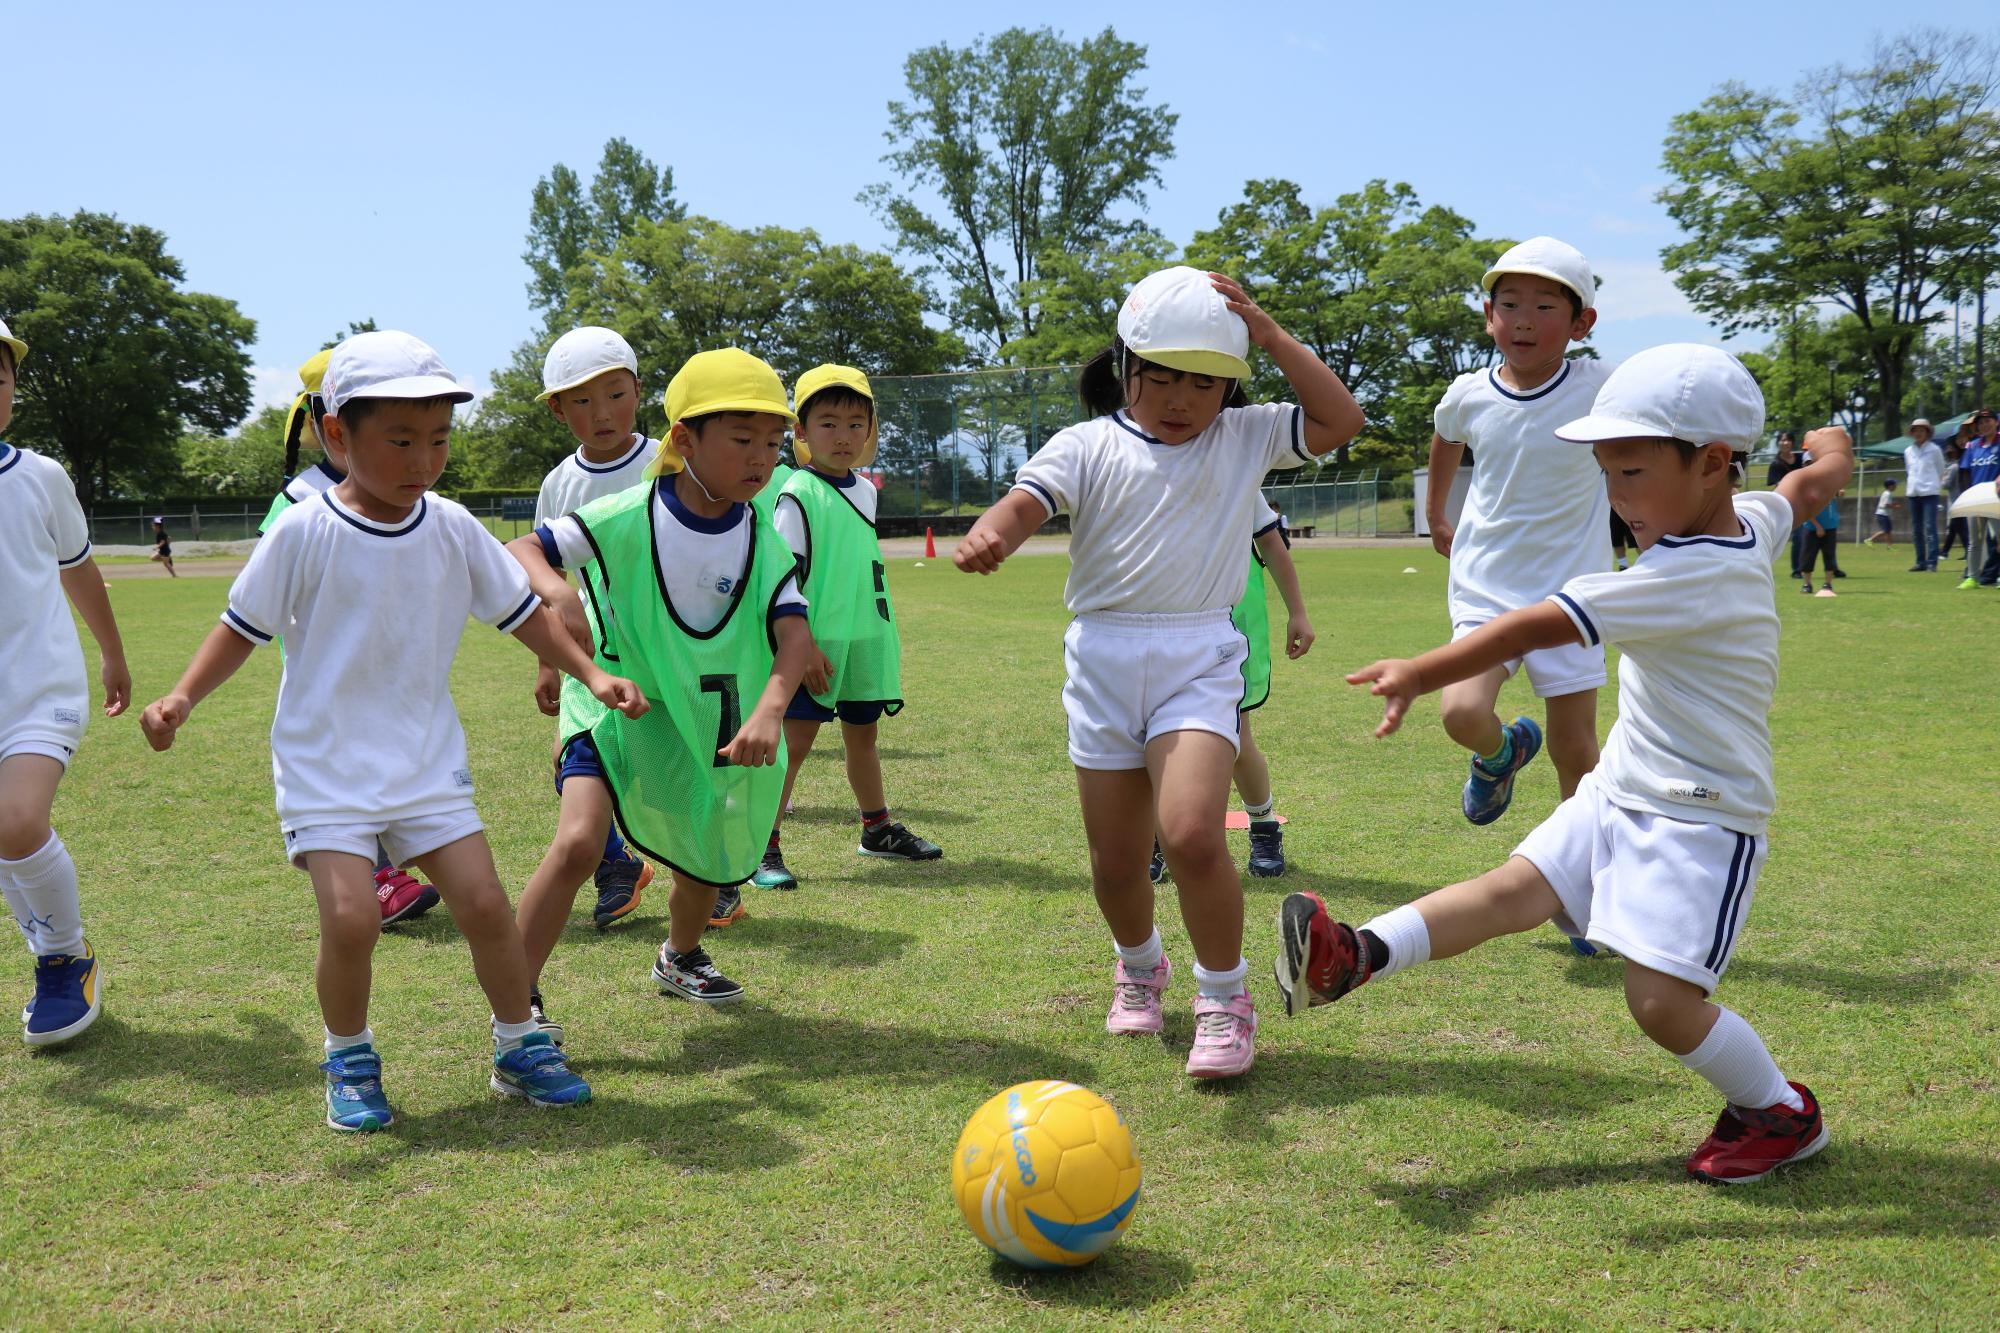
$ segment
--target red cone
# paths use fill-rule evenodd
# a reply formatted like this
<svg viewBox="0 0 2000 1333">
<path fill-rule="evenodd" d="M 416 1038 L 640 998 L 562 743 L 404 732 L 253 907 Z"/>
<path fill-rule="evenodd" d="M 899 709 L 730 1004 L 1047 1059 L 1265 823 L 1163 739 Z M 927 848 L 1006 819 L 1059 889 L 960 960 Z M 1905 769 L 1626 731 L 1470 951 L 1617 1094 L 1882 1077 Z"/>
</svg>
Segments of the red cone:
<svg viewBox="0 0 2000 1333">
<path fill-rule="evenodd" d="M 927 559 L 935 559 L 937 554 L 932 527 L 926 526 L 926 540 L 925 555 Z"/>
</svg>

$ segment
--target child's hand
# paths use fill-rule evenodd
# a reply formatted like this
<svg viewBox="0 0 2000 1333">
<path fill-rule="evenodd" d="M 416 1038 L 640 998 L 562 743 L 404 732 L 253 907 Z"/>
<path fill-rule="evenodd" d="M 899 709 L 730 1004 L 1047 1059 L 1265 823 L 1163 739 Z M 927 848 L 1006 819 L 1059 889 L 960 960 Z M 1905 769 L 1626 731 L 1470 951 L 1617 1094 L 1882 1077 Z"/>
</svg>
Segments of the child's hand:
<svg viewBox="0 0 2000 1333">
<path fill-rule="evenodd" d="M 186 695 L 169 694 L 147 706 L 140 720 L 142 731 L 151 747 L 158 752 L 164 752 L 172 746 L 176 731 L 186 722 L 192 706 Z"/>
<path fill-rule="evenodd" d="M 781 721 L 777 716 L 767 717 L 754 711 L 729 744 L 717 753 L 733 764 L 748 767 L 759 767 L 775 763 L 781 735 Z"/>
<path fill-rule="evenodd" d="M 131 699 L 132 681 L 128 668 L 122 656 L 114 658 L 106 657 L 101 664 L 101 680 L 105 693 L 104 715 L 108 718 L 119 716 L 127 710 Z"/>
<path fill-rule="evenodd" d="M 600 702 L 620 712 L 629 718 L 637 718 L 649 711 L 650 705 L 635 682 L 625 678 L 613 677 L 600 671 L 589 685 L 592 693 Z"/>
<path fill-rule="evenodd" d="M 830 659 L 815 645 L 801 682 L 809 694 L 825 694 L 829 689 L 833 665 Z"/>
<path fill-rule="evenodd" d="M 1431 525 L 1431 539 L 1435 551 L 1442 556 L 1449 558 L 1454 544 L 1455 528 L 1447 521 L 1433 521 Z"/>
<path fill-rule="evenodd" d="M 558 716 L 560 711 L 561 672 L 549 665 L 538 660 L 536 680 L 534 690 L 534 698 L 539 711 L 546 716 Z"/>
<path fill-rule="evenodd" d="M 1251 343 L 1268 351 L 1273 340 L 1284 336 L 1283 330 L 1272 317 L 1261 309 L 1235 280 L 1221 273 L 1211 272 L 1209 276 L 1215 290 L 1224 297 L 1227 308 L 1245 321 Z"/>
<path fill-rule="evenodd" d="M 1007 557 L 1005 543 L 997 533 L 975 527 L 959 544 L 953 554 L 954 565 L 961 571 L 989 574 L 997 570 Z"/>
<path fill-rule="evenodd" d="M 1373 734 L 1380 739 L 1397 730 L 1411 702 L 1423 692 L 1420 675 L 1413 660 L 1393 659 L 1376 662 L 1346 676 L 1347 682 L 1355 685 L 1372 682 L 1371 694 L 1385 699 L 1384 719 Z"/>
<path fill-rule="evenodd" d="M 1286 653 L 1289 658 L 1295 660 L 1305 655 L 1317 638 L 1306 615 L 1301 613 L 1289 617 L 1286 632 Z"/>
</svg>

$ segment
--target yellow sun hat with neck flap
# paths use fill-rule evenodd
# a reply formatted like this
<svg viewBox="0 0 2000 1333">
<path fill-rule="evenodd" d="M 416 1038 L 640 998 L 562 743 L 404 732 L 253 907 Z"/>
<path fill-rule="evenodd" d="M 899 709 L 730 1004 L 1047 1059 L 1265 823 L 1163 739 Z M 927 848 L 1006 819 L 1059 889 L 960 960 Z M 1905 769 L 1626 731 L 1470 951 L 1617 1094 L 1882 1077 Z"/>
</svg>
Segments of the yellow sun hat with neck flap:
<svg viewBox="0 0 2000 1333">
<path fill-rule="evenodd" d="M 664 406 L 667 419 L 666 436 L 644 475 L 653 478 L 681 471 L 685 464 L 670 439 L 673 426 L 684 419 L 722 412 L 770 413 L 796 425 L 781 379 L 766 362 L 740 348 L 725 348 L 699 353 L 689 359 L 673 377 L 665 391 Z"/>
<path fill-rule="evenodd" d="M 14 336 L 4 320 L 0 320 L 0 344 L 5 344 L 11 351 L 13 363 L 18 374 L 18 367 L 30 348 L 27 342 Z"/>
<path fill-rule="evenodd" d="M 879 424 L 872 389 L 865 373 L 854 367 L 828 363 L 817 366 L 801 375 L 794 386 L 793 401 L 801 413 L 813 397 L 831 388 L 839 387 L 850 390 L 868 400 L 870 416 L 869 432 L 853 466 L 864 469 L 875 461 L 879 436 Z M 801 466 L 811 466 L 811 451 L 802 431 L 794 431 L 793 452 Z"/>
<path fill-rule="evenodd" d="M 289 451 L 294 444 L 304 440 L 303 433 L 311 419 L 311 400 L 319 395 L 332 349 L 324 349 L 313 356 L 298 369 L 303 391 L 295 397 L 288 414 L 283 436 L 284 447 Z"/>
</svg>

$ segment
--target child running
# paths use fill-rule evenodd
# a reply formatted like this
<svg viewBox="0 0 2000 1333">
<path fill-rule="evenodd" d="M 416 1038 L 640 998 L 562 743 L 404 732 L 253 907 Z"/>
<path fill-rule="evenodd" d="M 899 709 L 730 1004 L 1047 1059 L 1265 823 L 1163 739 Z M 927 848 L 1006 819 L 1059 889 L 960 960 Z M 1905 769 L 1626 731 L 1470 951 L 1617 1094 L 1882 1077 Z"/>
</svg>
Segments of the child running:
<svg viewBox="0 0 2000 1333">
<path fill-rule="evenodd" d="M 129 706 L 131 680 L 105 583 L 92 557 L 87 524 L 69 477 L 58 463 L 0 440 L 0 889 L 35 962 L 34 992 L 21 1011 L 23 1042 L 34 1047 L 68 1042 L 88 1029 L 101 1013 L 103 973 L 83 930 L 77 867 L 51 822 L 55 792 L 83 735 L 89 709 L 81 647 L 65 598 L 75 606 L 99 646 L 104 716 L 117 717 Z M 17 374 L 29 346 L 0 321 L 0 436 L 11 421 Z"/>
<path fill-rule="evenodd" d="M 165 527 L 164 515 L 152 519 L 152 534 L 154 550 L 149 559 L 156 563 L 161 563 L 172 578 L 177 578 L 172 555 L 171 539 Z"/>
<path fill-rule="evenodd" d="M 340 483 L 278 517 L 231 588 L 228 607 L 173 691 L 147 707 L 141 722 L 154 749 L 168 749 L 193 708 L 282 631 L 288 643 L 271 738 L 277 803 L 287 859 L 310 875 L 321 918 L 316 983 L 325 1025 L 326 1121 L 336 1131 L 376 1131 L 394 1122 L 367 1016 L 373 950 L 381 929 L 371 870 L 378 840 L 397 858 L 426 866 L 467 943 L 493 1015 L 492 1090 L 548 1107 L 587 1102 L 591 1091 L 532 1019 L 525 953 L 474 804 L 465 738 L 449 693 L 449 672 L 470 614 L 586 680 L 597 698 L 636 715 L 648 707 L 633 684 L 598 669 L 538 606 L 522 572 L 480 522 L 455 502 L 427 494 L 447 462 L 453 405 L 469 399 L 432 349 L 404 332 L 359 333 L 333 349 L 323 380 L 326 437 L 344 453 L 348 473 Z"/>
<path fill-rule="evenodd" d="M 1603 479 L 1587 454 L 1556 439 L 1555 427 L 1585 414 L 1609 370 L 1601 361 L 1567 358 L 1568 345 L 1587 336 L 1595 324 L 1594 281 L 1586 257 L 1560 240 L 1538 236 L 1507 250 L 1484 276 L 1486 329 L 1501 355 L 1501 366 L 1459 375 L 1436 408 L 1429 462 L 1429 520 L 1435 548 L 1450 559 L 1449 610 L 1453 636 L 1463 637 L 1509 610 L 1534 604 L 1577 575 L 1611 569 L 1609 510 Z M 1461 804 L 1466 819 L 1479 826 L 1499 820 L 1511 803 L 1515 776 L 1544 746 L 1543 730 L 1525 715 L 1504 726 L 1495 710 L 1500 689 L 1524 665 L 1534 693 L 1545 702 L 1548 746 L 1563 799 L 1597 762 L 1596 694 L 1607 679 L 1604 649 L 1594 644 L 1566 644 L 1500 663 L 1443 691 L 1439 709 L 1447 735 L 1472 753 Z M 1473 479 L 1456 531 L 1443 510 L 1466 447 L 1475 453 Z"/>
<path fill-rule="evenodd" d="M 1051 516 L 1068 512 L 1073 523 L 1065 603 L 1076 616 L 1066 634 L 1064 700 L 1097 901 L 1115 943 L 1114 998 L 1105 1024 L 1111 1033 L 1158 1034 L 1163 1028 L 1162 995 L 1173 973 L 1155 923 L 1147 864 L 1150 839 L 1158 829 L 1196 958 L 1196 1032 L 1186 1071 L 1197 1079 L 1239 1076 L 1254 1063 L 1255 1009 L 1244 985 L 1242 884 L 1224 838 L 1225 809 L 1236 752 L 1246 642 L 1229 617 L 1246 589 L 1255 497 L 1268 470 L 1303 465 L 1354 437 L 1363 415 L 1339 378 L 1226 277 L 1175 266 L 1142 279 L 1121 307 L 1114 344 L 1084 367 L 1078 391 L 1093 420 L 1060 432 L 1020 470 L 1014 489 L 979 519 L 953 555 L 960 570 L 990 574 Z M 1241 390 L 1253 341 L 1271 357 L 1297 394 L 1299 404 L 1242 405 Z"/>
<path fill-rule="evenodd" d="M 900 641 L 875 528 L 878 489 L 854 471 L 873 462 L 878 438 L 872 392 L 865 374 L 851 367 L 825 363 L 802 375 L 793 390 L 798 420 L 793 451 L 801 466 L 785 484 L 775 508 L 775 524 L 796 558 L 815 648 L 799 691 L 788 706 L 784 727 L 788 756 L 779 819 L 789 804 L 797 775 L 823 723 L 840 720 L 847 777 L 860 811 L 859 855 L 907 861 L 935 861 L 944 853 L 889 816 L 877 744 L 877 722 L 901 712 Z M 794 889 L 799 882 L 783 861 L 779 829 L 774 827 L 753 883 L 762 888 Z"/>
<path fill-rule="evenodd" d="M 716 1006 L 741 1000 L 745 988 L 721 972 L 702 945 L 703 932 L 742 918 L 740 885 L 753 875 L 774 824 L 785 771 L 783 715 L 803 676 L 813 647 L 791 552 L 749 502 L 768 482 L 786 427 L 794 421 L 781 381 L 765 362 L 734 348 L 699 353 L 684 365 L 666 389 L 668 438 L 648 468 L 652 483 L 598 499 L 508 544 L 539 595 L 557 608 L 572 637 L 632 676 L 656 708 L 641 721 L 564 696 L 562 734 L 588 742 L 625 840 L 672 870 L 668 933 L 651 972 L 661 992 Z M 549 887 L 548 911 L 558 922 L 569 905 L 558 881 Z M 560 573 L 574 569 L 593 599 L 587 607 Z"/>
<path fill-rule="evenodd" d="M 1774 802 L 1768 716 L 1777 684 L 1779 629 L 1772 569 L 1798 516 L 1816 511 L 1847 479 L 1853 455 L 1845 432 L 1835 427 L 1813 433 L 1813 462 L 1783 478 L 1776 490 L 1732 495 L 1733 452 L 1748 450 L 1761 437 L 1765 404 L 1750 373 L 1720 349 L 1678 343 L 1638 354 L 1608 378 L 1588 416 L 1561 426 L 1560 436 L 1596 459 L 1642 553 L 1630 570 L 1574 576 L 1544 602 L 1514 611 L 1412 661 L 1379 661 L 1347 677 L 1386 700 L 1378 737 L 1396 730 L 1414 699 L 1533 651 L 1579 643 L 1618 645 L 1620 709 L 1600 763 L 1498 870 L 1437 891 L 1355 928 L 1335 921 L 1316 894 L 1290 894 L 1279 911 L 1278 985 L 1289 1013 L 1336 1000 L 1367 982 L 1548 921 L 1624 956 L 1627 1006 L 1644 1034 L 1714 1086 L 1728 1104 L 1685 1168 L 1699 1180 L 1742 1184 L 1816 1152 L 1828 1141 L 1816 1097 L 1802 1084 L 1788 1080 L 1743 1018 L 1711 1002 L 1745 922 L 1767 849 L 1766 827 Z"/>
</svg>

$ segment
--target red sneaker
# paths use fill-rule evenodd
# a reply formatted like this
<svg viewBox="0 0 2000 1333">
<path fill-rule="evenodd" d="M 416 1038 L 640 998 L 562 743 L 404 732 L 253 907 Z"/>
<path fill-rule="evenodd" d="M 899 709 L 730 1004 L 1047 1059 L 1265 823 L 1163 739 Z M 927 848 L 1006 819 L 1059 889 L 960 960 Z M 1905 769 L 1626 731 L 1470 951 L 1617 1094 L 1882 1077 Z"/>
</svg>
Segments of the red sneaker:
<svg viewBox="0 0 2000 1333">
<path fill-rule="evenodd" d="M 1296 1016 L 1310 1007 L 1330 1003 L 1367 981 L 1373 970 L 1353 928 L 1333 919 L 1320 896 L 1310 892 L 1294 892 L 1285 898 L 1278 913 L 1279 948 L 1274 964 L 1275 979 L 1288 1015 Z"/>
<path fill-rule="evenodd" d="M 375 873 L 376 892 L 382 915 L 382 924 L 387 925 L 420 916 L 439 903 L 439 896 L 432 886 L 421 883 L 394 865 L 380 868 Z"/>
<path fill-rule="evenodd" d="M 1710 1183 L 1743 1184 L 1759 1180 L 1780 1166 L 1806 1159 L 1824 1148 L 1829 1138 L 1816 1099 L 1809 1089 L 1795 1081 L 1788 1084 L 1804 1103 L 1804 1110 L 1795 1111 L 1781 1103 L 1765 1109 L 1752 1109 L 1729 1106 L 1721 1113 L 1713 1131 L 1688 1160 L 1686 1168 L 1692 1178 Z"/>
</svg>

